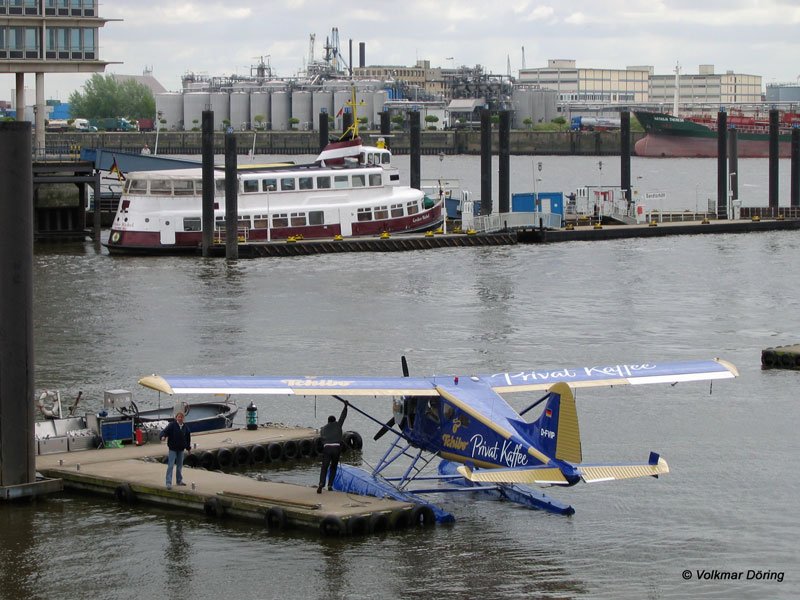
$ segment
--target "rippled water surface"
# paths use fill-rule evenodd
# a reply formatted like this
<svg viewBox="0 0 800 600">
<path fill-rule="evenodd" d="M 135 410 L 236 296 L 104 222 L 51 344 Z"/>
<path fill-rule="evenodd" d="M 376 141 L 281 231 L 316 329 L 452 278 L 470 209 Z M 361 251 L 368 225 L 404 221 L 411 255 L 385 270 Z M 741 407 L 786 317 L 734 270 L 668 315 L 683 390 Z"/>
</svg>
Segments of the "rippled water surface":
<svg viewBox="0 0 800 600">
<path fill-rule="evenodd" d="M 797 454 L 798 373 L 760 370 L 761 348 L 800 341 L 800 280 L 795 272 L 800 243 L 797 233 L 694 236 L 550 245 L 321 256 L 228 262 L 195 258 L 113 258 L 92 246 L 40 247 L 35 257 L 36 388 L 59 388 L 67 397 L 83 389 L 88 410 L 100 408 L 103 389 L 130 388 L 140 405 L 157 401 L 152 392 L 136 389 L 138 377 L 152 372 L 305 375 L 398 374 L 403 353 L 415 374 L 492 372 L 496 370 L 721 357 L 736 363 L 742 377 L 722 382 L 577 391 L 584 458 L 587 462 L 643 460 L 651 449 L 663 453 L 673 471 L 665 477 L 552 490 L 552 495 L 575 506 L 575 516 L 562 517 L 468 497 L 441 499 L 458 519 L 453 526 L 360 539 L 328 540 L 304 533 L 272 534 L 258 526 L 145 507 L 124 507 L 107 499 L 69 493 L 27 505 L 0 506 L 0 597 L 197 598 L 582 598 L 793 598 L 800 594 L 797 502 L 800 486 L 791 469 Z M 256 398 L 261 420 L 316 426 L 339 407 L 332 398 Z M 697 569 L 727 571 L 767 570 L 785 572 L 784 581 L 696 581 Z M 386 446 L 370 441 L 375 425 L 352 411 L 347 424 L 369 440 L 355 464 L 374 464 Z M 311 462 L 295 470 L 264 471 L 271 478 L 312 486 L 318 467 Z M 379 418 L 390 416 L 387 399 L 366 400 Z M 529 404 L 530 396 L 509 397 L 519 409 Z"/>
</svg>

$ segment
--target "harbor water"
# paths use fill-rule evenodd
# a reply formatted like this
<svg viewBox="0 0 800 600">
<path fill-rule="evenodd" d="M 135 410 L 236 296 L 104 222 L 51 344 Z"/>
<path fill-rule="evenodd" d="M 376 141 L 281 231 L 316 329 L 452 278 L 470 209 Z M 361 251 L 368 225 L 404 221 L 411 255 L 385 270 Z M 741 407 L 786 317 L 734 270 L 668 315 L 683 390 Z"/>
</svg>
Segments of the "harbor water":
<svg viewBox="0 0 800 600">
<path fill-rule="evenodd" d="M 109 498 L 67 493 L 33 502 L 0 506 L 0 598 L 139 597 L 263 599 L 268 598 L 796 598 L 800 592 L 800 519 L 796 511 L 800 483 L 791 469 L 798 450 L 798 371 L 761 371 L 759 354 L 764 347 L 800 342 L 800 278 L 794 275 L 800 244 L 795 231 L 756 234 L 684 236 L 546 245 L 448 249 L 381 254 L 362 253 L 235 261 L 189 257 L 113 257 L 92 244 L 39 246 L 34 257 L 35 380 L 37 389 L 60 389 L 66 399 L 83 390 L 86 410 L 99 410 L 104 389 L 129 388 L 140 407 L 159 404 L 155 392 L 137 388 L 137 378 L 149 374 L 399 375 L 404 354 L 413 375 L 491 373 L 496 371 L 722 357 L 734 363 L 742 374 L 736 380 L 577 390 L 584 462 L 642 462 L 651 450 L 662 453 L 672 469 L 667 476 L 547 490 L 577 512 L 565 518 L 468 495 L 435 498 L 458 519 L 454 525 L 359 538 L 327 539 L 303 532 L 272 533 L 257 525 L 150 507 L 121 505 Z M 241 397 L 240 408 L 255 400 L 260 420 L 317 427 L 341 408 L 332 398 Z M 696 180 L 714 181 L 715 161 L 647 160 L 633 170 L 674 186 L 674 196 L 694 200 Z M 362 433 L 366 447 L 350 462 L 369 469 L 386 449 L 386 438 L 372 442 L 377 426 L 352 410 L 345 425 Z M 570 189 L 559 183 L 547 184 L 549 172 L 570 172 L 587 184 L 597 160 L 543 157 L 544 189 Z M 319 465 L 310 463 L 243 474 L 314 486 Z M 512 192 L 529 190 L 531 159 L 514 158 Z M 442 170 L 473 178 L 477 157 L 445 157 Z M 391 414 L 390 398 L 365 398 L 357 403 L 385 421 Z M 437 177 L 438 157 L 424 157 L 423 177 Z M 520 410 L 539 395 L 518 394 L 507 397 Z M 752 178 L 766 189 L 766 161 L 759 161 Z"/>
</svg>

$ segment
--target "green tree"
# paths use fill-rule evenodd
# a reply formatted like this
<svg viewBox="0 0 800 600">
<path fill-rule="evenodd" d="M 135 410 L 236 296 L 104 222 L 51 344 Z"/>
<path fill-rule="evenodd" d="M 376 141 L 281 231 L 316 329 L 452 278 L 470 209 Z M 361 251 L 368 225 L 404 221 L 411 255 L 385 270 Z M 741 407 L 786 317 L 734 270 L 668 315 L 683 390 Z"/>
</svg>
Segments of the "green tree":
<svg viewBox="0 0 800 600">
<path fill-rule="evenodd" d="M 300 119 L 295 117 L 291 117 L 288 121 L 290 128 L 290 129 L 294 130 L 296 125 L 300 123 Z"/>
<path fill-rule="evenodd" d="M 531 117 L 527 117 L 523 120 L 523 123 L 529 130 L 533 124 L 533 120 Z"/>
<path fill-rule="evenodd" d="M 91 119 L 114 117 L 126 117 L 132 119 L 151 117 L 156 113 L 154 96 L 148 87 L 131 79 L 119 82 L 111 74 L 105 75 L 96 73 L 83 85 L 83 92 L 75 91 L 70 95 L 69 100 L 72 116 Z"/>
</svg>

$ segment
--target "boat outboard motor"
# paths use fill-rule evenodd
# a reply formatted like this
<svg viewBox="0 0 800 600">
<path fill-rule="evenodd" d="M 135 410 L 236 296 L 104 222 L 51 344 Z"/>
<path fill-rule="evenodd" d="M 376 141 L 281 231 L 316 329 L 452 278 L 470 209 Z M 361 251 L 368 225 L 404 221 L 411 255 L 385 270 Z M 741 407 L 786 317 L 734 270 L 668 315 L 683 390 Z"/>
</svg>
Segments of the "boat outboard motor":
<svg viewBox="0 0 800 600">
<path fill-rule="evenodd" d="M 256 430 L 258 426 L 257 408 L 252 400 L 249 405 L 246 409 L 246 430 Z"/>
</svg>

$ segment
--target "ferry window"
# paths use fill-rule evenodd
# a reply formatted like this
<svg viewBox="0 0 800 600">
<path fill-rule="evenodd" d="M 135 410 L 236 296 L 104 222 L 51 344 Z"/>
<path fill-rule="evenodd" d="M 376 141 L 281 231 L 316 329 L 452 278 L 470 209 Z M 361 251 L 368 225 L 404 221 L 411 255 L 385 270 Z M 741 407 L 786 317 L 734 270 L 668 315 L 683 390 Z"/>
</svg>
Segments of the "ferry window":
<svg viewBox="0 0 800 600">
<path fill-rule="evenodd" d="M 295 178 L 281 178 L 281 191 L 290 191 L 295 189 Z"/>
<path fill-rule="evenodd" d="M 163 180 L 153 179 L 150 183 L 150 195 L 171 195 L 172 191 L 172 186 L 170 180 Z"/>
<path fill-rule="evenodd" d="M 253 193 L 259 191 L 259 181 L 257 180 L 247 179 L 243 181 L 243 191 L 246 193 Z"/>
<path fill-rule="evenodd" d="M 264 215 L 254 215 L 254 229 L 266 229 L 268 226 L 268 218 Z"/>
<path fill-rule="evenodd" d="M 313 177 L 300 177 L 298 181 L 300 190 L 306 190 L 313 189 Z"/>
<path fill-rule="evenodd" d="M 250 229 L 251 227 L 250 215 L 244 216 L 239 215 L 237 222 L 237 227 L 240 229 Z"/>
<path fill-rule="evenodd" d="M 195 195 L 202 195 L 203 186 L 202 185 L 202 180 L 194 180 L 194 191 Z"/>
<path fill-rule="evenodd" d="M 309 225 L 324 225 L 324 211 L 310 211 L 308 217 L 309 215 Z"/>
<path fill-rule="evenodd" d="M 410 215 L 416 214 L 419 212 L 419 208 L 417 203 L 416 201 L 412 201 L 407 203 L 407 214 Z"/>
<path fill-rule="evenodd" d="M 381 206 L 375 208 L 374 216 L 375 220 L 380 220 L 389 218 L 389 212 L 386 206 Z"/>
<path fill-rule="evenodd" d="M 392 205 L 391 206 L 391 216 L 394 217 L 402 217 L 404 213 L 403 212 L 403 205 L 401 204 L 394 204 Z"/>
<path fill-rule="evenodd" d="M 288 227 L 289 223 L 288 216 L 285 212 L 281 214 L 277 214 L 273 215 L 272 220 L 272 228 Z"/>
<path fill-rule="evenodd" d="M 215 181 L 215 185 L 216 195 L 224 195 L 225 193 L 225 180 L 223 179 L 216 179 Z"/>
<path fill-rule="evenodd" d="M 291 226 L 295 227 L 304 226 L 306 225 L 306 214 L 303 212 L 296 213 L 291 213 Z"/>
<path fill-rule="evenodd" d="M 327 189 L 331 188 L 331 180 L 330 176 L 317 176 L 317 189 Z"/>
<path fill-rule="evenodd" d="M 365 176 L 362 174 L 358 175 L 353 175 L 352 178 L 352 185 L 354 188 L 357 187 L 364 187 L 365 185 Z"/>
<path fill-rule="evenodd" d="M 277 190 L 277 179 L 263 179 L 262 182 L 262 191 L 272 192 Z"/>
<path fill-rule="evenodd" d="M 338 175 L 334 177 L 334 187 L 337 189 L 344 189 L 349 187 L 348 179 L 348 175 Z"/>
<path fill-rule="evenodd" d="M 147 180 L 141 179 L 132 179 L 129 186 L 128 191 L 131 192 L 146 193 L 147 189 Z"/>
<path fill-rule="evenodd" d="M 371 221 L 372 219 L 371 208 L 359 208 L 357 212 L 357 219 L 359 222 L 366 221 Z"/>
<path fill-rule="evenodd" d="M 369 175 L 369 185 L 372 186 L 381 186 L 382 181 L 381 180 L 381 174 L 377 173 L 374 173 Z"/>
<path fill-rule="evenodd" d="M 173 180 L 174 195 L 179 196 L 188 196 L 194 194 L 193 183 L 191 180 Z"/>
<path fill-rule="evenodd" d="M 382 164 L 390 164 L 390 154 L 387 153 L 383 153 L 381 156 L 381 160 Z"/>
<path fill-rule="evenodd" d="M 183 221 L 183 231 L 202 231 L 201 218 L 187 217 Z"/>
<path fill-rule="evenodd" d="M 216 217 L 215 218 L 215 228 L 218 229 L 224 229 L 225 227 L 225 216 L 218 216 Z"/>
</svg>

